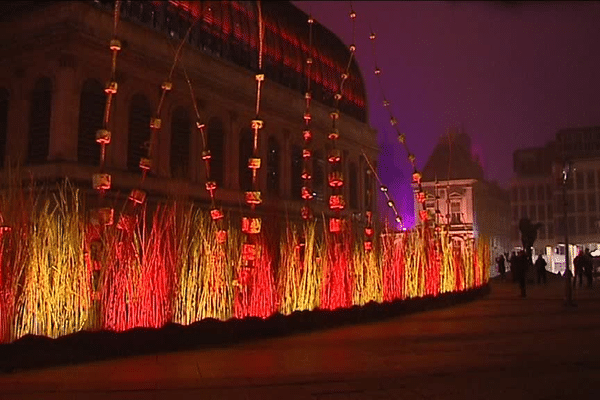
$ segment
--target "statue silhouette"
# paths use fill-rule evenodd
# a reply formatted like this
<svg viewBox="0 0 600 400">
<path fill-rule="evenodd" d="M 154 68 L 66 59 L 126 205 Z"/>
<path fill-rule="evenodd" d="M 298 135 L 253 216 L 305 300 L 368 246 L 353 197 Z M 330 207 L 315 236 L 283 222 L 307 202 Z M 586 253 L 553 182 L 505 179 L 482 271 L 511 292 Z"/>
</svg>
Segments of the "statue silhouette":
<svg viewBox="0 0 600 400">
<path fill-rule="evenodd" d="M 537 238 L 538 229 L 544 224 L 538 222 L 534 224 L 531 222 L 529 218 L 521 218 L 519 222 L 519 229 L 521 233 L 521 239 L 523 247 L 529 257 L 531 257 L 532 253 L 532 248 Z"/>
</svg>

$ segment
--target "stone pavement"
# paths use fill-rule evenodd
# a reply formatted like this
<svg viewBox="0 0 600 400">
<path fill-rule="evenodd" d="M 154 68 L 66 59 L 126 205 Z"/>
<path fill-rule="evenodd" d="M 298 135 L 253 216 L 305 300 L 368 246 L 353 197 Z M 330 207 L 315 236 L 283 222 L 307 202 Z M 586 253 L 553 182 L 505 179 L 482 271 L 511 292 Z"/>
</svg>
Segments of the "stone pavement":
<svg viewBox="0 0 600 400">
<path fill-rule="evenodd" d="M 575 294 L 576 307 L 563 306 L 564 283 L 557 277 L 544 286 L 528 286 L 528 298 L 519 298 L 517 285 L 510 282 L 491 282 L 491 295 L 470 303 L 359 325 L 339 327 L 321 331 L 249 342 L 217 348 L 178 352 L 19 372 L 0 375 L 0 399 L 324 399 L 600 399 L 600 283 L 593 289 L 576 289 Z"/>
</svg>

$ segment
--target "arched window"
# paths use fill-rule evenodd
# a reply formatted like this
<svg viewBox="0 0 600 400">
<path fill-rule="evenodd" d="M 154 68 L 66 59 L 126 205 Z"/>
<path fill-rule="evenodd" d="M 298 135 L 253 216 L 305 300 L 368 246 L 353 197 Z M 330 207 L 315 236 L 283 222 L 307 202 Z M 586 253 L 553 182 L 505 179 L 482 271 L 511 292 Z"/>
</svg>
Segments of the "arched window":
<svg viewBox="0 0 600 400">
<path fill-rule="evenodd" d="M 249 191 L 252 187 L 252 174 L 248 166 L 248 159 L 252 157 L 253 149 L 253 133 L 250 128 L 243 128 L 240 134 L 239 151 L 239 186 L 242 191 Z"/>
<path fill-rule="evenodd" d="M 9 92 L 4 88 L 0 88 L 0 169 L 4 166 L 6 147 L 8 120 L 9 96 Z"/>
<path fill-rule="evenodd" d="M 348 181 L 349 187 L 349 197 L 350 197 L 349 201 L 351 209 L 358 209 L 358 180 L 357 167 L 355 162 L 351 162 L 349 165 L 349 177 Z"/>
<path fill-rule="evenodd" d="M 187 178 L 189 175 L 189 156 L 191 129 L 191 122 L 187 110 L 182 107 L 178 107 L 173 112 L 171 118 L 171 135 L 170 158 L 170 166 L 171 176 L 174 178 Z"/>
<path fill-rule="evenodd" d="M 103 85 L 95 79 L 89 79 L 84 82 L 80 97 L 79 121 L 78 136 L 77 158 L 80 163 L 98 165 L 100 158 L 100 145 L 96 143 L 95 139 L 96 131 L 102 128 L 103 124 L 103 116 L 106 97 L 105 97 Z"/>
<path fill-rule="evenodd" d="M 267 189 L 268 193 L 278 195 L 280 186 L 279 180 L 280 174 L 280 147 L 277 140 L 274 136 L 269 136 L 268 141 L 267 168 Z"/>
<path fill-rule="evenodd" d="M 211 159 L 211 179 L 217 182 L 218 186 L 222 188 L 224 181 L 224 164 L 225 160 L 224 153 L 224 146 L 225 142 L 223 124 L 221 119 L 217 117 L 211 117 L 208 123 L 207 130 L 208 149 L 211 151 L 212 158 Z M 247 159 L 245 163 L 247 165 Z"/>
<path fill-rule="evenodd" d="M 129 112 L 129 129 L 128 142 L 127 165 L 127 169 L 131 171 L 139 171 L 139 163 L 141 158 L 147 156 L 147 150 L 151 136 L 150 121 L 151 115 L 151 111 L 149 102 L 145 95 L 141 94 L 137 94 L 132 97 Z"/>
<path fill-rule="evenodd" d="M 321 151 L 313 151 L 313 191 L 315 198 L 316 202 L 323 202 L 325 198 L 325 177 L 326 165 Z"/>
<path fill-rule="evenodd" d="M 34 87 L 31 97 L 29 124 L 29 138 L 27 154 L 27 163 L 34 164 L 42 163 L 47 161 L 49 149 L 51 108 L 52 98 L 52 83 L 49 77 L 43 77 L 38 79 Z"/>
<path fill-rule="evenodd" d="M 291 197 L 293 200 L 297 200 L 301 199 L 301 189 L 303 185 L 302 176 L 303 161 L 302 152 L 302 148 L 294 144 L 291 148 Z"/>
</svg>

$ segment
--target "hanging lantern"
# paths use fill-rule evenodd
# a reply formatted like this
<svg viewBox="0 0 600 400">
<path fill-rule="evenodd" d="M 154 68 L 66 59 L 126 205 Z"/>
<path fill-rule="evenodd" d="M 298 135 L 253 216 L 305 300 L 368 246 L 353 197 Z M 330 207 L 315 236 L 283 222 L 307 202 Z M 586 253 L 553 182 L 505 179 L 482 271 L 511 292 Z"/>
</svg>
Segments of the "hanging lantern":
<svg viewBox="0 0 600 400">
<path fill-rule="evenodd" d="M 328 157 L 328 161 L 333 164 L 333 163 L 337 163 L 341 161 L 341 151 L 338 149 L 331 149 L 329 152 Z"/>
<path fill-rule="evenodd" d="M 121 214 L 118 221 L 117 226 L 118 229 L 121 230 L 131 233 L 132 233 L 136 225 L 137 221 L 136 217 L 132 215 L 125 214 Z"/>
<path fill-rule="evenodd" d="M 428 214 L 427 210 L 420 210 L 419 213 L 420 219 L 425 222 L 426 221 L 428 220 Z"/>
<path fill-rule="evenodd" d="M 421 183 L 422 174 L 417 171 L 415 171 L 412 175 L 413 182 L 419 184 Z"/>
<path fill-rule="evenodd" d="M 249 234 L 256 234 L 260 233 L 261 229 L 261 219 L 257 217 L 243 217 L 242 220 L 242 232 Z"/>
<path fill-rule="evenodd" d="M 142 157 L 140 160 L 139 165 L 140 169 L 145 170 L 147 170 L 146 171 L 151 169 L 152 163 L 151 159 Z"/>
<path fill-rule="evenodd" d="M 100 173 L 92 175 L 92 180 L 93 188 L 97 190 L 109 190 L 111 187 L 111 175 L 106 173 Z"/>
<path fill-rule="evenodd" d="M 204 161 L 212 159 L 211 158 L 211 154 L 210 150 L 205 150 L 203 151 L 201 156 Z"/>
<path fill-rule="evenodd" d="M 208 192 L 212 192 L 216 190 L 217 188 L 217 183 L 214 181 L 208 181 L 205 183 L 205 187 Z"/>
<path fill-rule="evenodd" d="M 172 82 L 168 81 L 166 81 L 162 83 L 161 88 L 162 90 L 167 91 L 171 91 L 172 89 Z"/>
<path fill-rule="evenodd" d="M 339 110 L 335 110 L 330 113 L 330 117 L 332 120 L 336 120 L 339 119 L 340 114 Z"/>
<path fill-rule="evenodd" d="M 118 85 L 116 81 L 110 81 L 112 82 L 108 82 L 105 87 L 105 93 L 113 95 L 117 93 Z"/>
<path fill-rule="evenodd" d="M 252 157 L 248 159 L 248 165 L 247 165 L 249 169 L 260 169 L 261 165 L 261 160 L 260 158 L 256 158 Z"/>
<path fill-rule="evenodd" d="M 310 113 L 306 112 L 303 117 L 306 123 L 308 123 L 311 119 L 312 118 Z"/>
<path fill-rule="evenodd" d="M 337 188 L 342 187 L 344 182 L 342 172 L 340 171 L 334 171 L 329 173 L 328 177 L 329 185 L 332 187 Z"/>
<path fill-rule="evenodd" d="M 419 191 L 416 196 L 419 203 L 424 203 L 426 199 L 425 193 L 423 191 Z"/>
<path fill-rule="evenodd" d="M 223 212 L 219 209 L 212 209 L 210 213 L 211 214 L 211 218 L 216 221 L 217 220 L 222 219 L 224 216 Z"/>
<path fill-rule="evenodd" d="M 104 225 L 106 226 L 114 224 L 114 208 L 103 207 L 105 208 L 99 208 L 92 211 L 91 220 L 92 224 L 97 225 Z"/>
<path fill-rule="evenodd" d="M 312 133 L 309 129 L 305 129 L 303 132 L 303 137 L 305 141 L 308 141 L 312 139 Z"/>
<path fill-rule="evenodd" d="M 339 130 L 337 129 L 331 129 L 333 130 L 329 133 L 328 138 L 330 140 L 337 140 L 339 137 Z"/>
<path fill-rule="evenodd" d="M 302 173 L 301 178 L 304 180 L 308 180 L 312 179 L 312 176 L 309 170 L 308 169 L 304 169 Z"/>
<path fill-rule="evenodd" d="M 310 208 L 306 206 L 302 206 L 301 209 L 301 215 L 304 220 L 306 220 L 311 219 L 312 215 Z"/>
<path fill-rule="evenodd" d="M 245 200 L 247 204 L 252 205 L 258 205 L 262 203 L 261 195 L 261 191 L 248 191 L 246 192 L 245 193 Z"/>
<path fill-rule="evenodd" d="M 157 130 L 161 128 L 161 126 L 162 120 L 159 118 L 151 118 L 150 123 L 150 127 Z"/>
<path fill-rule="evenodd" d="M 216 232 L 216 237 L 217 243 L 222 244 L 226 242 L 227 238 L 227 231 L 223 230 L 220 230 Z"/>
<path fill-rule="evenodd" d="M 254 130 L 259 130 L 263 128 L 264 124 L 263 120 L 257 119 L 251 121 L 251 128 Z"/>
<path fill-rule="evenodd" d="M 366 227 L 365 230 L 365 235 L 369 237 L 372 237 L 374 234 L 374 229 L 371 227 Z"/>
<path fill-rule="evenodd" d="M 329 223 L 329 229 L 330 233 L 338 233 L 342 231 L 342 228 L 343 222 L 341 219 L 337 218 L 330 218 Z"/>
<path fill-rule="evenodd" d="M 108 145 L 111 141 L 111 133 L 109 130 L 105 129 L 100 129 L 96 131 L 96 134 L 95 139 L 97 143 L 102 144 Z"/>
<path fill-rule="evenodd" d="M 311 156 L 311 151 L 308 149 L 303 149 L 303 158 L 306 159 L 310 158 Z"/>
<path fill-rule="evenodd" d="M 142 190 L 137 189 L 133 189 L 130 193 L 129 197 L 130 198 L 128 199 L 137 204 L 142 204 L 145 202 L 146 196 L 146 192 Z"/>
<path fill-rule="evenodd" d="M 310 200 L 313 198 L 313 194 L 311 190 L 308 187 L 304 186 L 301 190 L 301 195 L 302 199 L 306 200 Z"/>
<path fill-rule="evenodd" d="M 113 51 L 120 51 L 122 47 L 121 44 L 121 42 L 117 39 L 112 39 L 110 42 L 110 50 Z"/>
<path fill-rule="evenodd" d="M 255 260 L 256 252 L 256 246 L 253 244 L 244 243 L 242 247 L 242 259 L 245 261 L 253 261 Z"/>
<path fill-rule="evenodd" d="M 343 195 L 331 195 L 329 199 L 329 208 L 332 210 L 343 210 L 345 207 L 345 201 Z"/>
<path fill-rule="evenodd" d="M 371 251 L 373 247 L 372 245 L 372 241 L 365 241 L 364 243 L 364 247 L 365 251 Z"/>
</svg>

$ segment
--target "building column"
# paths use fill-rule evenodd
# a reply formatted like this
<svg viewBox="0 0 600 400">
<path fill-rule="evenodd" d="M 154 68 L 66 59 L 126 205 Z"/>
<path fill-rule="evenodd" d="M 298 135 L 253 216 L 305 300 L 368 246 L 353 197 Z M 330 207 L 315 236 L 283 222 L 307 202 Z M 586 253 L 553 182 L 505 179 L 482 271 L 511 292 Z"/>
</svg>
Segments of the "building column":
<svg viewBox="0 0 600 400">
<path fill-rule="evenodd" d="M 59 67 L 56 73 L 55 78 L 52 100 L 52 107 L 48 161 L 77 161 L 78 130 L 79 108 L 79 95 L 76 77 L 76 60 L 74 55 L 70 54 L 61 54 L 59 57 Z"/>
</svg>

